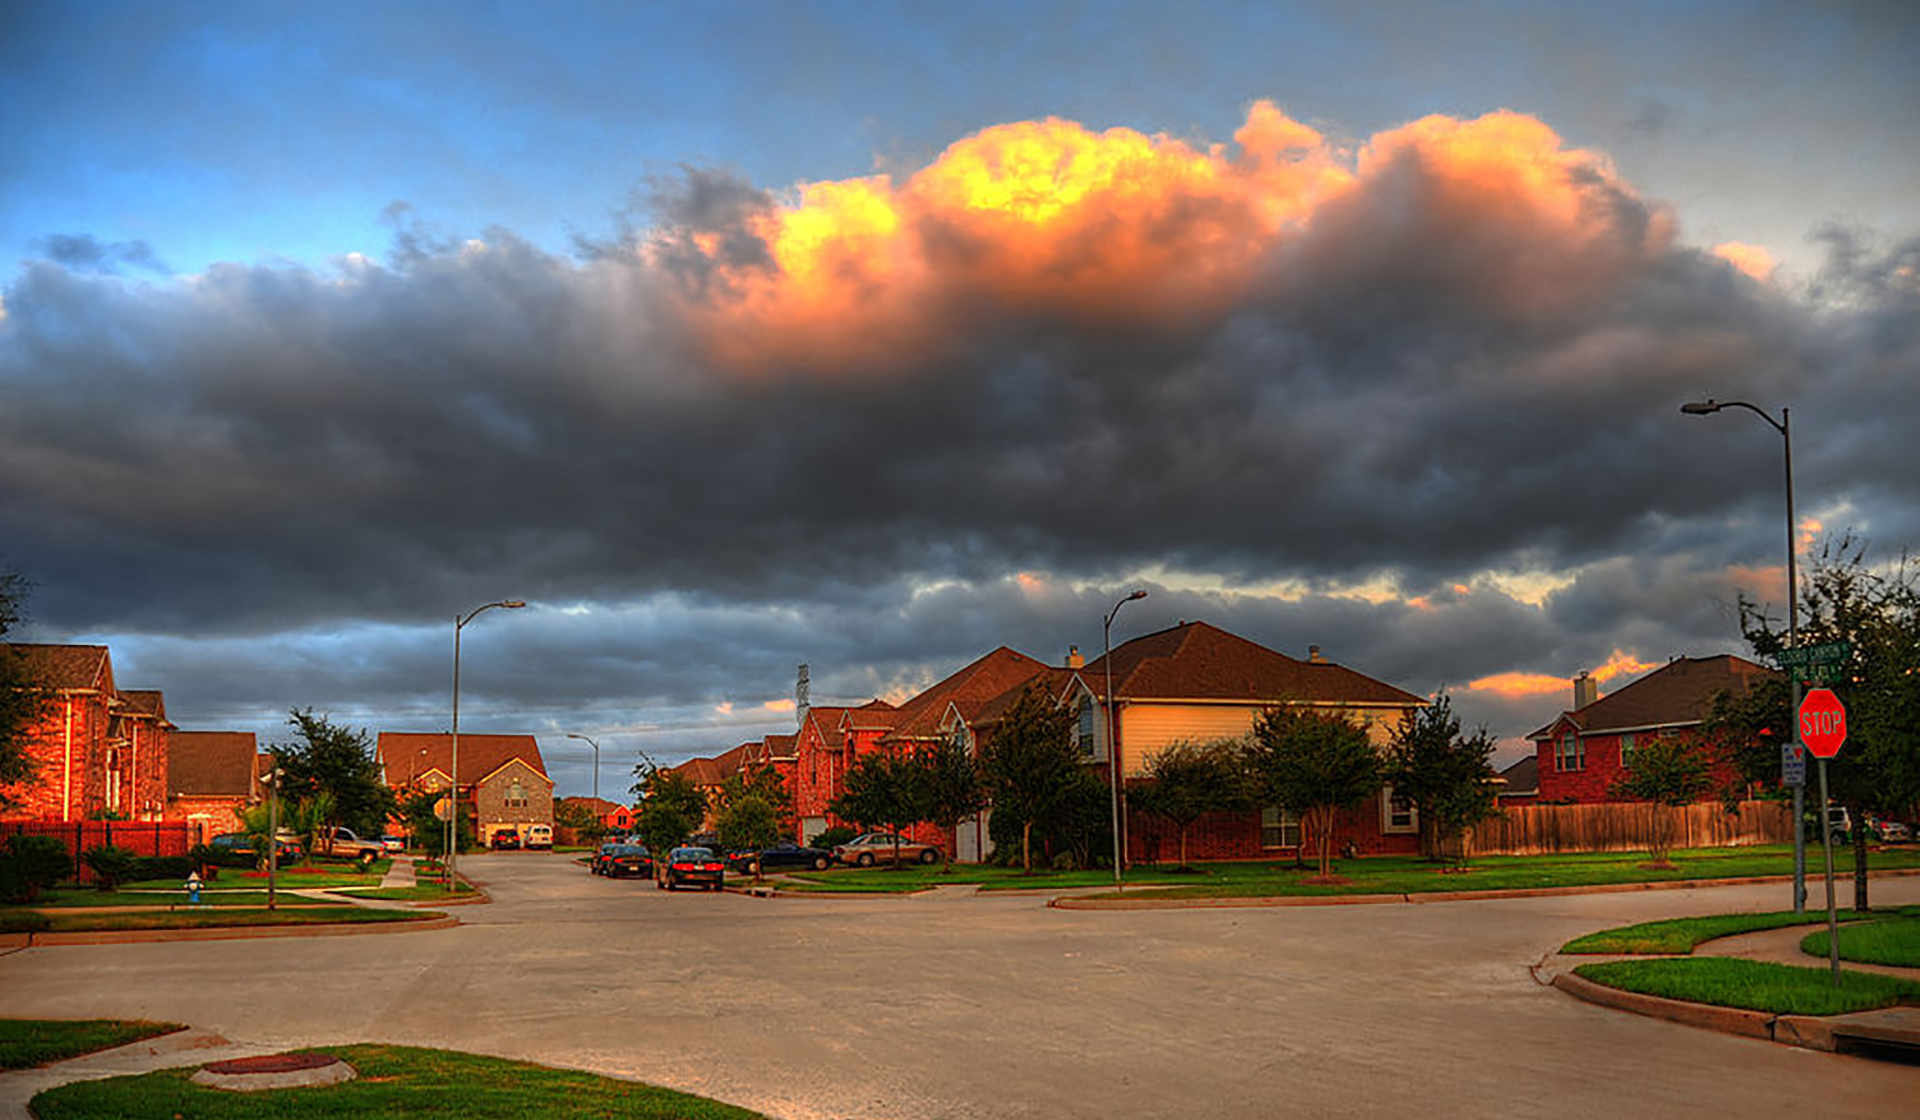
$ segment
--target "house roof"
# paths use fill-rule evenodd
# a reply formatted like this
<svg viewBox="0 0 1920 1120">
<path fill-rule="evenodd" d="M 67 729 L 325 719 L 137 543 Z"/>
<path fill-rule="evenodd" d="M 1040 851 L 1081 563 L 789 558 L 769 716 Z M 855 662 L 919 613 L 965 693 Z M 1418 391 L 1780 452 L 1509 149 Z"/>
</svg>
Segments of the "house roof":
<svg viewBox="0 0 1920 1120">
<path fill-rule="evenodd" d="M 383 768 L 387 784 L 396 788 L 408 785 L 431 770 L 437 769 L 444 774 L 452 774 L 452 743 L 450 734 L 430 733 L 379 732 L 376 743 L 376 756 Z M 535 738 L 531 735 L 463 733 L 459 737 L 459 772 L 457 784 L 470 785 L 486 778 L 516 758 L 544 778 L 549 778 Z"/>
<path fill-rule="evenodd" d="M 941 719 L 950 703 L 964 712 L 977 708 L 1046 674 L 1050 666 L 1002 645 L 905 702 L 895 712 L 891 730 L 882 738 L 897 740 L 938 738 Z"/>
<path fill-rule="evenodd" d="M 763 742 L 759 761 L 772 761 L 776 760 L 787 761 L 797 758 L 797 734 L 767 735 Z"/>
<path fill-rule="evenodd" d="M 1536 741 L 1548 738 L 1565 722 L 1582 734 L 1597 734 L 1660 727 L 1694 726 L 1705 720 L 1715 696 L 1721 692 L 1743 693 L 1762 680 L 1778 679 L 1781 673 L 1735 655 L 1725 654 L 1702 658 L 1680 657 L 1625 686 L 1578 709 L 1565 712 L 1555 720 L 1527 737 Z"/>
<path fill-rule="evenodd" d="M 1336 704 L 1413 706 L 1427 704 L 1423 698 L 1330 661 L 1298 660 L 1203 622 L 1186 622 L 1166 630 L 1136 638 L 1110 652 L 1115 700 L 1197 700 L 1332 703 Z M 1102 656 L 1078 671 L 1080 678 L 1098 695 L 1104 695 L 1108 656 Z"/>
<path fill-rule="evenodd" d="M 570 797 L 556 799 L 557 803 L 583 806 L 597 818 L 626 808 L 626 806 L 601 798 L 588 796 Z"/>
<path fill-rule="evenodd" d="M 164 696 L 160 690 L 119 690 L 117 694 L 130 714 L 150 716 L 162 723 L 167 723 Z"/>
<path fill-rule="evenodd" d="M 964 699 L 953 701 L 948 710 L 960 716 L 976 733 L 994 726 L 1017 701 L 1030 684 L 1057 698 L 1065 693 L 1075 677 L 1075 671 L 1070 668 L 1049 666 L 1033 676 L 993 697 L 983 701 Z"/>
<path fill-rule="evenodd" d="M 24 659 L 27 674 L 43 687 L 59 690 L 88 690 L 113 691 L 113 681 L 109 652 L 106 646 L 21 643 L 0 643 L 0 647 L 17 653 Z"/>
<path fill-rule="evenodd" d="M 168 792 L 170 796 L 212 797 L 216 796 L 249 797 L 255 789 L 257 746 L 255 733 L 226 731 L 176 731 L 168 737 Z"/>
<path fill-rule="evenodd" d="M 1499 777 L 1506 783 L 1498 790 L 1499 796 L 1529 796 L 1539 794 L 1538 753 L 1527 755 L 1499 772 Z"/>
</svg>

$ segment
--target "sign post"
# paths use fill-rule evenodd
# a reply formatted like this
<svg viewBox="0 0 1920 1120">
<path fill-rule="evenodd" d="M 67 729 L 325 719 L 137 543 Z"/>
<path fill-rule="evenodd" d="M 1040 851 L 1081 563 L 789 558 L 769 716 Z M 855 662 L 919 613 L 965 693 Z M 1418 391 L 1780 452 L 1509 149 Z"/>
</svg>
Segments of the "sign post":
<svg viewBox="0 0 1920 1120">
<path fill-rule="evenodd" d="M 1827 759 L 1836 755 L 1847 736 L 1845 707 L 1830 689 L 1817 688 L 1807 692 L 1797 711 L 1797 727 L 1800 739 L 1818 760 L 1820 799 L 1819 824 L 1824 846 L 1830 965 L 1833 986 L 1838 987 L 1840 982 L 1836 907 L 1834 897 L 1834 868 L 1832 834 L 1828 804 L 1829 793 Z"/>
<path fill-rule="evenodd" d="M 1834 683 L 1841 679 L 1840 671 L 1851 652 L 1850 642 L 1838 641 L 1798 646 L 1796 623 L 1790 629 L 1790 645 L 1776 654 L 1777 663 L 1789 673 L 1796 726 L 1803 684 L 1807 682 Z M 1782 780 L 1792 790 L 1793 842 L 1793 909 L 1796 914 L 1804 914 L 1806 899 L 1806 859 L 1804 830 L 1806 769 L 1805 752 L 1797 735 L 1792 735 L 1791 742 L 1782 744 Z M 1793 562 L 1790 531 L 1789 565 Z M 1790 616 L 1797 617 L 1793 610 L 1794 604 L 1790 602 Z"/>
</svg>

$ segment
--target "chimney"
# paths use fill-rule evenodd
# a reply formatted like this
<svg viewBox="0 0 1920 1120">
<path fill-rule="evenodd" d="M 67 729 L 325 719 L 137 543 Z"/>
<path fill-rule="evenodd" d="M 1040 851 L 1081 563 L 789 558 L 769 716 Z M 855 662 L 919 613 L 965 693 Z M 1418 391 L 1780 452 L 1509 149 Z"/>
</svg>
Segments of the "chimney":
<svg viewBox="0 0 1920 1120">
<path fill-rule="evenodd" d="M 1069 669 L 1079 669 L 1084 667 L 1084 658 L 1078 646 L 1070 645 L 1064 666 Z"/>
<path fill-rule="evenodd" d="M 1577 677 L 1573 679 L 1573 709 L 1577 710 L 1596 701 L 1598 697 L 1597 683 L 1586 670 L 1582 670 Z"/>
<path fill-rule="evenodd" d="M 1321 653 L 1321 647 L 1317 645 L 1310 645 L 1308 649 L 1308 656 L 1307 660 L 1311 663 L 1319 664 L 1326 663 Z"/>
</svg>

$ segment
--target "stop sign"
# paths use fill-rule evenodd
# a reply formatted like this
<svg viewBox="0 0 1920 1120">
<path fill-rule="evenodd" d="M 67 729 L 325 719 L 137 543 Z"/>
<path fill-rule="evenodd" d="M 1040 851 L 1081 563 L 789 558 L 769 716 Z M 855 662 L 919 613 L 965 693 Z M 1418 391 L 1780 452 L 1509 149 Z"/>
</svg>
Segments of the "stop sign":
<svg viewBox="0 0 1920 1120">
<path fill-rule="evenodd" d="M 1845 706 L 1830 689 L 1820 688 L 1809 691 L 1803 699 L 1798 710 L 1798 723 L 1801 740 L 1812 754 L 1821 758 L 1833 758 L 1847 738 Z"/>
</svg>

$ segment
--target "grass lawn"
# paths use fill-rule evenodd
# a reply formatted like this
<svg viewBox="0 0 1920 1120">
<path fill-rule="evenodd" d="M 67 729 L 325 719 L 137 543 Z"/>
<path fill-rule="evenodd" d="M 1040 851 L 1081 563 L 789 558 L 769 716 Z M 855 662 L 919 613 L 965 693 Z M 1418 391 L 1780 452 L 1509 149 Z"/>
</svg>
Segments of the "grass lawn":
<svg viewBox="0 0 1920 1120">
<path fill-rule="evenodd" d="M 353 906 L 315 906 L 307 905 L 270 911 L 264 908 L 209 908 L 162 911 L 106 913 L 80 910 L 43 915 L 38 913 L 0 914 L 0 932 L 36 931 L 71 932 L 184 929 L 385 922 L 425 920 L 443 916 L 431 911 L 399 910 L 379 910 Z"/>
<path fill-rule="evenodd" d="M 321 1048 L 347 1061 L 360 1073 L 358 1079 L 331 1086 L 282 1089 L 264 1093 L 236 1093 L 202 1087 L 187 1080 L 192 1068 L 68 1084 L 35 1095 L 30 1106 L 40 1120 L 67 1120 L 115 1116 L 193 1117 L 197 1120 L 245 1120 L 268 1115 L 280 1120 L 302 1120 L 348 1116 L 361 1120 L 458 1114 L 466 1120 L 579 1120 L 615 1116 L 637 1120 L 753 1120 L 761 1114 L 706 1099 L 635 1082 L 450 1051 L 376 1045 Z"/>
<path fill-rule="evenodd" d="M 194 906 L 187 901 L 186 892 L 177 888 L 164 891 L 121 890 L 104 892 L 86 888 L 58 888 L 43 894 L 32 906 L 66 908 L 176 905 L 183 909 L 190 909 Z M 264 906 L 267 901 L 267 891 L 250 887 L 244 889 L 202 890 L 199 906 Z M 278 893 L 278 905 L 324 905 L 318 901 L 290 894 L 283 890 Z"/>
<path fill-rule="evenodd" d="M 445 886 L 438 882 L 417 882 L 414 886 L 386 888 L 379 887 L 359 888 L 338 888 L 334 893 L 352 897 L 392 901 L 431 902 L 450 898 L 449 893 Z M 471 896 L 477 893 L 476 888 L 466 883 L 460 883 L 452 896 Z"/>
<path fill-rule="evenodd" d="M 1900 909 L 1899 915 L 1841 928 L 1839 934 L 1840 957 L 1846 961 L 1920 968 L 1920 906 Z M 1801 941 L 1802 952 L 1826 958 L 1830 952 L 1827 930 L 1821 929 Z"/>
<path fill-rule="evenodd" d="M 149 1021 L 93 1020 L 0 1020 L 0 1070 L 20 1069 L 73 1057 L 184 1029 L 182 1024 Z"/>
<path fill-rule="evenodd" d="M 1334 861 L 1333 871 L 1351 882 L 1333 885 L 1309 884 L 1301 881 L 1316 874 L 1317 866 L 1303 871 L 1290 862 L 1230 862 L 1201 864 L 1197 874 L 1140 866 L 1128 869 L 1125 882 L 1130 886 L 1156 886 L 1155 898 L 1200 898 L 1401 894 L 1481 890 L 1509 890 L 1647 882 L 1756 877 L 1791 874 L 1791 846 L 1678 850 L 1670 857 L 1676 866 L 1670 870 L 1647 869 L 1645 852 L 1478 857 L 1467 872 L 1449 872 L 1443 865 L 1415 857 L 1375 857 Z M 918 890 L 943 884 L 976 883 L 983 889 L 1095 889 L 1112 884 L 1111 871 L 1045 872 L 1023 877 L 1017 869 L 965 865 L 943 875 L 938 866 L 800 873 L 788 877 L 795 889 L 831 892 L 894 892 Z M 1903 849 L 1870 852 L 1871 869 L 1920 867 L 1920 850 Z"/>
<path fill-rule="evenodd" d="M 1810 910 L 1802 914 L 1786 911 L 1726 914 L 1652 921 L 1588 934 L 1567 943 L 1559 951 L 1569 954 L 1688 954 L 1699 944 L 1713 939 L 1746 933 L 1825 922 L 1824 911 Z M 1849 921 L 1872 916 L 1859 914 L 1851 910 L 1838 911 L 1839 921 Z M 1920 907 L 1874 913 L 1920 913 Z"/>
<path fill-rule="evenodd" d="M 1705 958 L 1668 958 L 1587 964 L 1574 969 L 1575 974 L 1599 984 L 1659 997 L 1781 1014 L 1834 1015 L 1906 1004 L 1920 1004 L 1920 982 L 1866 973 L 1842 970 L 1840 987 L 1833 986 L 1829 969 L 1793 966 L 1739 959 L 1709 957 Z"/>
</svg>

